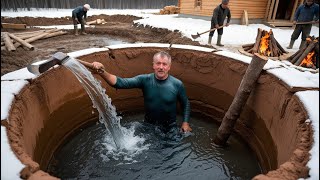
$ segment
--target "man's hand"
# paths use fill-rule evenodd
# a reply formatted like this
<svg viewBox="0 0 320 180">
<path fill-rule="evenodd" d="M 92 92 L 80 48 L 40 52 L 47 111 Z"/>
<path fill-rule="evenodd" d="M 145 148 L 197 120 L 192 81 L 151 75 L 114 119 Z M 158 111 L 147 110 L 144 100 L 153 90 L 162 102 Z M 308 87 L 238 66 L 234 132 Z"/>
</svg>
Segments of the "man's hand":
<svg viewBox="0 0 320 180">
<path fill-rule="evenodd" d="M 219 27 L 218 23 L 217 25 L 216 23 L 215 28 L 218 29 Z"/>
<path fill-rule="evenodd" d="M 75 17 L 75 21 L 79 23 L 80 24 L 79 20 L 76 18 Z"/>
<path fill-rule="evenodd" d="M 183 122 L 181 128 L 182 132 L 189 132 L 193 130 L 191 129 L 188 122 Z"/>
<path fill-rule="evenodd" d="M 225 26 L 228 27 L 229 25 L 229 23 L 226 23 Z"/>
<path fill-rule="evenodd" d="M 100 74 L 102 74 L 105 70 L 103 69 L 105 69 L 103 64 L 99 62 L 93 62 L 92 65 L 92 70 L 97 73 Z"/>
<path fill-rule="evenodd" d="M 295 21 L 293 21 L 293 25 L 296 25 L 297 22 Z"/>
</svg>

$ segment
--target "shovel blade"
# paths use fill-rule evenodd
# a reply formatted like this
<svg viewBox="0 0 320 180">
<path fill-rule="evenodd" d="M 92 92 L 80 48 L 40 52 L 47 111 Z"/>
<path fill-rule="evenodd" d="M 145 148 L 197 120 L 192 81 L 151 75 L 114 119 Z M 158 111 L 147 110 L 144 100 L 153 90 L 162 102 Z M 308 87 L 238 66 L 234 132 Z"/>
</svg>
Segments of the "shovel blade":
<svg viewBox="0 0 320 180">
<path fill-rule="evenodd" d="M 37 75 L 41 74 L 39 71 L 39 65 L 36 65 L 30 64 L 27 66 L 27 70 L 33 74 Z"/>
<path fill-rule="evenodd" d="M 199 35 L 191 35 L 192 38 L 195 39 L 201 36 Z"/>
<path fill-rule="evenodd" d="M 36 75 L 38 75 L 46 71 L 52 67 L 56 65 L 60 65 L 64 63 L 68 60 L 70 59 L 69 56 L 61 52 L 57 52 L 50 58 L 45 62 L 41 64 L 31 64 L 27 66 L 28 71 Z"/>
</svg>

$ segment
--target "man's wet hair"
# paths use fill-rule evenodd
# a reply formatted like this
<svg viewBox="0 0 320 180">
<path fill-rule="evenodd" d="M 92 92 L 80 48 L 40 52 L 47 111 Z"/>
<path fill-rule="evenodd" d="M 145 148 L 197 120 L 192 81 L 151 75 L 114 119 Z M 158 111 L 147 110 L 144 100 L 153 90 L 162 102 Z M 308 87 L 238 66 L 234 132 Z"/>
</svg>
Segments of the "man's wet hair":
<svg viewBox="0 0 320 180">
<path fill-rule="evenodd" d="M 156 58 L 160 57 L 161 58 L 167 57 L 169 61 L 170 65 L 171 63 L 171 55 L 168 53 L 164 51 L 161 51 L 159 52 L 155 54 L 154 53 L 153 59 L 153 63 L 156 59 Z"/>
</svg>

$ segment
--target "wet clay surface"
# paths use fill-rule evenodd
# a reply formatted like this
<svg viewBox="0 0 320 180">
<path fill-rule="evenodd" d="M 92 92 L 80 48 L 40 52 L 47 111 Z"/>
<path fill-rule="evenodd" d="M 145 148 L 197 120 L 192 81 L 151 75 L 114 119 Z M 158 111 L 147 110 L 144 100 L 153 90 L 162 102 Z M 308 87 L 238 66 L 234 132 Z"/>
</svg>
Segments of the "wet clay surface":
<svg viewBox="0 0 320 180">
<path fill-rule="evenodd" d="M 88 17 L 87 21 L 90 21 L 98 19 L 104 19 L 107 23 L 96 28 L 92 27 L 86 28 L 87 35 L 73 36 L 73 30 L 63 30 L 68 32 L 67 34 L 63 35 L 35 41 L 31 43 L 35 48 L 35 51 L 26 50 L 20 47 L 15 51 L 10 52 L 5 50 L 1 50 L 1 76 L 5 74 L 25 67 L 31 62 L 46 59 L 56 52 L 60 51 L 65 53 L 89 48 L 97 48 L 106 46 L 111 44 L 106 43 L 106 39 L 114 39 L 129 43 L 143 42 L 148 43 L 169 43 L 191 45 L 200 45 L 198 42 L 182 36 L 177 30 L 173 32 L 165 29 L 148 27 L 135 26 L 132 21 L 139 19 L 139 17 L 124 15 L 115 15 L 111 16 L 105 15 L 95 15 Z M 1 23 L 22 23 L 32 27 L 25 30 L 0 29 L 3 32 L 10 32 L 10 33 L 40 30 L 40 29 L 31 26 L 68 25 L 73 25 L 71 17 L 53 18 L 35 17 L 19 17 L 15 18 L 1 17 Z"/>
</svg>

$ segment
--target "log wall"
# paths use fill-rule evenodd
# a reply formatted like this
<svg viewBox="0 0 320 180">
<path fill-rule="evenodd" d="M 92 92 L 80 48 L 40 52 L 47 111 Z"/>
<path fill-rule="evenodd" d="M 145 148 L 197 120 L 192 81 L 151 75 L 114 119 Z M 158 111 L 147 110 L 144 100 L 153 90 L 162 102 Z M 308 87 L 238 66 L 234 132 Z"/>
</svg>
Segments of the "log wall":
<svg viewBox="0 0 320 180">
<path fill-rule="evenodd" d="M 230 1 L 229 6 L 231 13 L 232 18 L 237 18 L 235 19 L 241 18 L 242 14 L 243 14 L 243 10 L 247 10 L 249 19 L 262 19 L 265 17 L 268 1 L 268 0 L 232 0 L 234 1 Z M 202 0 L 202 6 L 200 7 L 195 7 L 195 0 L 179 0 L 178 5 L 180 5 L 180 13 L 183 14 L 193 15 L 206 16 L 212 16 L 213 10 L 213 9 L 221 3 L 221 0 Z"/>
</svg>

